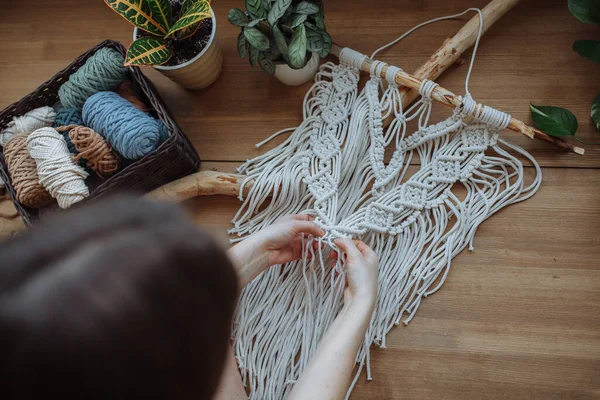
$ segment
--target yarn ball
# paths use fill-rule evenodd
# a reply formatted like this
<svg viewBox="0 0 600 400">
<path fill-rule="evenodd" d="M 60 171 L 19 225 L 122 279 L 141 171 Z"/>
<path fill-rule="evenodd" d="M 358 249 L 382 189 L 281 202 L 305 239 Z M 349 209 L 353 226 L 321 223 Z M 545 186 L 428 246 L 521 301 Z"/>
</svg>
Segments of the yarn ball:
<svg viewBox="0 0 600 400">
<path fill-rule="evenodd" d="M 78 153 L 73 160 L 78 161 L 85 158 L 87 166 L 93 170 L 96 174 L 102 178 L 108 178 L 118 171 L 120 161 L 117 155 L 113 152 L 112 148 L 103 137 L 91 129 L 83 126 L 77 126 L 69 131 L 70 140 L 76 148 Z"/>
<path fill-rule="evenodd" d="M 102 135 L 113 147 L 119 153 L 127 159 L 136 160 L 141 158 L 155 149 L 165 134 L 165 128 L 161 127 L 162 122 L 155 119 L 140 110 L 116 93 L 112 92 L 100 92 L 90 97 L 86 102 L 83 108 L 83 116 L 84 124 Z"/>
<path fill-rule="evenodd" d="M 83 120 L 82 116 L 81 111 L 75 108 L 62 107 L 57 112 L 55 121 L 54 126 L 57 128 L 67 126 L 76 125 L 78 126 L 83 124 Z M 56 129 L 63 135 L 67 144 L 68 148 L 71 153 L 76 154 L 77 150 L 73 143 L 71 141 L 69 137 L 69 129 L 64 130 L 60 130 Z"/>
<path fill-rule="evenodd" d="M 52 126 L 55 121 L 56 113 L 52 107 L 40 107 L 26 113 L 22 116 L 13 117 L 12 121 L 9 122 L 6 128 L 0 134 L 0 145 L 5 146 L 8 141 L 16 134 L 24 133 L 28 134 L 40 128 Z"/>
<path fill-rule="evenodd" d="M 89 191 L 84 181 L 88 176 L 87 172 L 72 160 L 72 156 L 62 135 L 57 132 L 54 128 L 46 127 L 41 128 L 30 134 L 27 138 L 27 148 L 31 157 L 36 161 L 39 181 L 57 201 L 59 206 L 64 209 L 84 199 L 89 196 Z"/>
<path fill-rule="evenodd" d="M 137 96 L 133 88 L 131 81 L 127 80 L 121 83 L 116 90 L 119 95 L 133 104 L 137 108 L 141 111 L 146 112 L 150 110 L 148 106 Z"/>
<path fill-rule="evenodd" d="M 25 206 L 33 208 L 40 208 L 48 205 L 54 200 L 49 192 L 39 183 L 39 179 L 36 162 L 29 154 L 26 143 L 27 137 L 27 133 L 22 133 L 13 136 L 4 147 L 4 154 L 11 179 L 13 187 L 16 193 L 16 198 L 18 202 Z"/>
<path fill-rule="evenodd" d="M 123 66 L 124 62 L 124 57 L 118 51 L 108 48 L 102 48 L 87 60 L 85 64 L 70 76 L 68 81 L 63 84 L 59 89 L 59 95 L 60 101 L 66 108 L 72 108 L 81 109 L 88 98 L 98 92 L 113 90 L 126 78 L 128 70 Z"/>
</svg>

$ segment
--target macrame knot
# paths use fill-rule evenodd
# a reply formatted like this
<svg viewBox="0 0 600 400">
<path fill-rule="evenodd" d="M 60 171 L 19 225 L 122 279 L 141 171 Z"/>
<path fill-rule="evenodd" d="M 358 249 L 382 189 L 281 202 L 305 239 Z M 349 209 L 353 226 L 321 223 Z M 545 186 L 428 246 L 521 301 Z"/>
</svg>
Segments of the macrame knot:
<svg viewBox="0 0 600 400">
<path fill-rule="evenodd" d="M 8 122 L 7 128 L 0 133 L 0 145 L 5 146 L 11 138 L 15 135 L 22 133 L 28 134 L 42 127 L 48 127 L 53 125 L 56 117 L 56 113 L 52 107 L 45 107 L 47 106 L 34 109 L 21 116 L 13 117 L 12 121 Z"/>
<path fill-rule="evenodd" d="M 419 93 L 422 97 L 424 101 L 431 101 L 431 99 L 433 92 L 438 85 L 438 84 L 433 81 L 424 78 L 419 88 Z"/>
<path fill-rule="evenodd" d="M 376 77 L 380 80 L 381 76 L 383 70 L 388 64 L 384 62 L 377 60 L 373 60 L 370 68 L 370 72 L 371 76 Z"/>
<path fill-rule="evenodd" d="M 358 69 L 360 69 L 365 60 L 368 59 L 366 55 L 352 49 L 346 47 L 341 50 L 339 57 L 340 61 L 350 65 Z"/>
<path fill-rule="evenodd" d="M 462 113 L 473 117 L 477 120 L 491 126 L 496 127 L 501 130 L 509 126 L 512 118 L 511 115 L 491 107 L 477 103 L 471 96 L 469 93 L 463 98 L 461 98 Z"/>
<path fill-rule="evenodd" d="M 72 156 L 62 135 L 57 132 L 54 128 L 41 128 L 30 134 L 27 138 L 27 148 L 32 158 L 36 161 L 39 178 L 39 182 L 48 190 L 53 197 L 57 199 L 58 205 L 62 208 L 67 208 L 89 196 L 89 191 L 84 181 L 88 176 L 86 172 L 72 160 Z"/>
<path fill-rule="evenodd" d="M 385 78 L 389 85 L 394 86 L 398 86 L 395 79 L 396 75 L 400 72 L 403 72 L 402 68 L 396 67 L 398 66 L 388 65 Z"/>
</svg>

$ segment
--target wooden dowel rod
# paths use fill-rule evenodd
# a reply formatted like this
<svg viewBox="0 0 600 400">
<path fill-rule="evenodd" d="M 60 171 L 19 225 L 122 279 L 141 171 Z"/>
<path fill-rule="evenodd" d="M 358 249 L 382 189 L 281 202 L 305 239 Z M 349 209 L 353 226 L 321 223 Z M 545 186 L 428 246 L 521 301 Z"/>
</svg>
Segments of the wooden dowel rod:
<svg viewBox="0 0 600 400">
<path fill-rule="evenodd" d="M 559 138 L 554 138 L 539 130 L 529 126 L 523 122 L 512 117 L 508 129 L 515 131 L 531 138 L 539 139 L 551 143 L 560 148 L 582 155 L 584 154 L 584 149 L 573 145 Z M 436 86 L 432 93 L 432 99 L 442 104 L 452 108 L 460 107 L 461 101 L 459 97 L 450 91 L 440 86 Z M 419 87 L 421 86 L 422 80 L 412 75 L 402 71 L 398 71 L 395 76 L 396 83 L 418 91 Z M 371 67 L 373 60 L 368 57 L 366 57 L 359 69 L 370 73 Z M 342 50 L 341 46 L 334 44 L 330 53 L 339 57 Z M 381 69 L 380 77 L 385 78 L 388 66 Z"/>
</svg>

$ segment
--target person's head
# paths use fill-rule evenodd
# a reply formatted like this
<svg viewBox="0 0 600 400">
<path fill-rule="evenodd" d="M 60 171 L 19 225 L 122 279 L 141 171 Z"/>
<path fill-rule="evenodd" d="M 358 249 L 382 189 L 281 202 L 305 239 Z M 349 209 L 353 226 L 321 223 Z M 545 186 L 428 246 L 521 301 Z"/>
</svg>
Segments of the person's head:
<svg viewBox="0 0 600 400">
<path fill-rule="evenodd" d="M 209 399 L 215 390 L 223 366 L 238 289 L 235 273 L 225 253 L 208 234 L 200 230 L 177 207 L 126 197 L 98 202 L 65 213 L 0 246 L 0 398 L 40 398 L 55 395 L 59 398 L 97 399 L 102 398 L 178 398 Z"/>
</svg>

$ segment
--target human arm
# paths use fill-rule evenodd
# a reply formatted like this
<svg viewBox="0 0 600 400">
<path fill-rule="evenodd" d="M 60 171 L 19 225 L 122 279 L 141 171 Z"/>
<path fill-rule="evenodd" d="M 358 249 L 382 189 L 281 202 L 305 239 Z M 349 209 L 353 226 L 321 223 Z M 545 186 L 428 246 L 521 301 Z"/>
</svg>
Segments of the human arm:
<svg viewBox="0 0 600 400">
<path fill-rule="evenodd" d="M 377 294 L 378 258 L 370 248 L 360 241 L 354 242 L 348 239 L 335 241 L 337 246 L 346 253 L 347 269 L 346 274 L 348 286 L 344 293 L 344 306 L 322 339 L 314 355 L 296 383 L 287 400 L 307 400 L 314 399 L 325 400 L 344 399 L 350 383 L 356 357 L 361 345 L 364 341 L 365 334 L 369 325 Z"/>
<path fill-rule="evenodd" d="M 239 285 L 242 289 L 261 273 L 271 265 L 282 264 L 301 258 L 303 235 L 323 236 L 324 232 L 313 222 L 313 217 L 305 214 L 298 214 L 283 217 L 270 226 L 254 234 L 232 247 L 228 252 L 229 257 L 238 273 Z"/>
<path fill-rule="evenodd" d="M 244 287 L 271 265 L 286 263 L 300 258 L 302 250 L 302 236 L 310 234 L 317 236 L 321 236 L 325 233 L 312 221 L 313 217 L 306 215 L 291 215 L 282 218 L 269 227 L 258 232 L 234 246 L 228 251 L 228 255 L 238 275 L 240 289 Z M 212 400 L 229 400 L 248 399 L 232 349 L 230 346 L 227 350 L 227 359 L 222 373 L 220 383 Z"/>
</svg>

